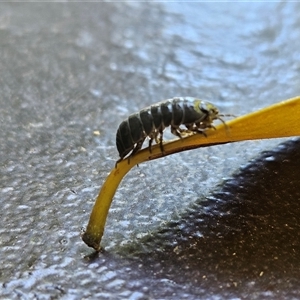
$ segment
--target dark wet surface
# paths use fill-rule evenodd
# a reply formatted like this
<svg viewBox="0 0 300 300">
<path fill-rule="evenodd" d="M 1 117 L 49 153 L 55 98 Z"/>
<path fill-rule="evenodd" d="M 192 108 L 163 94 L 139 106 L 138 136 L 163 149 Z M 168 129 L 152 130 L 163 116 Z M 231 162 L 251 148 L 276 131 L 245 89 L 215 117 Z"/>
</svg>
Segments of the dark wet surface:
<svg viewBox="0 0 300 300">
<path fill-rule="evenodd" d="M 255 297 L 256 293 L 259 299 L 265 294 L 273 297 L 298 295 L 300 242 L 299 241 L 300 214 L 298 181 L 300 177 L 299 165 L 300 159 L 299 150 L 300 144 L 299 140 L 285 143 L 273 151 L 263 152 L 260 158 L 253 161 L 233 175 L 231 179 L 225 181 L 220 189 L 205 199 L 201 199 L 190 205 L 180 218 L 167 224 L 166 228 L 162 229 L 134 244 L 125 248 L 130 253 L 129 257 L 136 256 L 136 251 L 140 251 L 140 262 L 152 277 L 164 278 L 168 273 L 168 279 L 176 288 L 184 286 L 187 292 L 203 296 L 214 295 L 242 298 Z M 151 256 L 144 253 L 146 247 L 151 249 Z M 124 248 L 120 251 L 124 255 Z"/>
<path fill-rule="evenodd" d="M 100 187 L 118 157 L 115 147 L 115 133 L 119 123 L 130 114 L 152 103 L 175 96 L 195 96 L 211 101 L 223 112 L 240 115 L 300 94 L 299 72 L 300 3 L 207 4 L 87 3 L 38 4 L 0 3 L 0 91 L 0 154 L 1 178 L 0 189 L 1 218 L 0 241 L 0 299 L 7 299 L 249 299 L 296 299 L 300 297 L 299 280 L 299 182 L 300 144 L 298 139 L 245 142 L 190 151 L 147 163 L 131 170 L 122 182 L 114 198 L 103 239 L 104 252 L 96 255 L 80 240 L 80 231 L 87 223 L 91 209 Z"/>
</svg>

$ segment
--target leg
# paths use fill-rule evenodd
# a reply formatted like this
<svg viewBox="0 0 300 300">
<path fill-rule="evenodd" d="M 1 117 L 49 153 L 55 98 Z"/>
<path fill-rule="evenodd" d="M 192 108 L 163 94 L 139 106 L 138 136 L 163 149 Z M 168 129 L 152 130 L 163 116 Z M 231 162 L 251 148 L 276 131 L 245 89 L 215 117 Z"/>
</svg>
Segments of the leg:
<svg viewBox="0 0 300 300">
<path fill-rule="evenodd" d="M 152 136 L 149 141 L 149 145 L 148 148 L 150 153 L 152 153 L 152 147 L 151 149 L 153 140 Z"/>
<path fill-rule="evenodd" d="M 117 168 L 117 164 L 124 159 L 122 158 L 124 157 L 120 157 L 116 162 L 115 164 L 115 168 Z"/>
<path fill-rule="evenodd" d="M 187 127 L 187 131 L 190 132 L 202 134 L 206 137 L 207 136 L 205 132 L 205 129 L 203 128 L 201 128 L 201 124 L 199 123 L 194 123 L 196 124 L 192 124 L 184 125 Z"/>
<path fill-rule="evenodd" d="M 195 127 L 199 129 L 204 130 L 208 128 L 214 128 L 212 129 L 216 130 L 215 126 L 211 124 L 199 123 L 195 123 Z"/>
<path fill-rule="evenodd" d="M 140 150 L 145 139 L 145 138 L 143 139 L 137 143 L 136 144 L 134 148 L 128 158 L 128 165 L 130 162 L 130 157 L 131 157 Z"/>
<path fill-rule="evenodd" d="M 163 131 L 161 130 L 158 132 L 160 133 L 159 142 L 160 148 L 162 153 L 164 154 L 163 142 L 162 144 L 163 140 Z"/>
<path fill-rule="evenodd" d="M 137 152 L 139 151 L 137 150 L 140 150 L 145 139 L 145 138 L 143 139 L 137 143 L 130 154 L 127 159 L 128 159 L 128 164 L 130 164 L 130 158 Z M 116 168 L 118 163 L 123 160 L 125 156 L 126 156 L 128 152 L 127 153 L 118 159 L 115 165 L 115 169 Z"/>
<path fill-rule="evenodd" d="M 181 134 L 180 134 L 179 130 L 182 130 L 179 128 L 177 128 L 173 126 L 171 126 L 171 133 L 176 136 L 180 138 L 182 138 Z"/>
<path fill-rule="evenodd" d="M 216 131 L 216 129 L 212 124 L 206 125 L 204 128 L 203 124 L 199 123 L 195 123 L 195 126 L 193 127 L 193 131 L 197 133 L 203 134 L 206 138 L 207 136 L 207 134 L 205 132 L 206 129 L 211 128 L 215 129 Z"/>
</svg>

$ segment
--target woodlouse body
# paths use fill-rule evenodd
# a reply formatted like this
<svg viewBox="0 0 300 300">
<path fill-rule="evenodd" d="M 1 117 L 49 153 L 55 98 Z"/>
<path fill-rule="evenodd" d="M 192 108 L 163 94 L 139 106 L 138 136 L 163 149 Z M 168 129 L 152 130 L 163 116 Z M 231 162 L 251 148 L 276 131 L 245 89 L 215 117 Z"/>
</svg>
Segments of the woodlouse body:
<svg viewBox="0 0 300 300">
<path fill-rule="evenodd" d="M 141 148 L 144 141 L 148 136 L 149 140 L 149 150 L 151 153 L 151 146 L 153 139 L 159 144 L 163 153 L 163 147 L 162 143 L 163 137 L 163 131 L 166 127 L 170 126 L 173 134 L 181 138 L 183 133 L 188 132 L 197 132 L 204 133 L 205 129 L 214 127 L 212 124 L 214 120 L 218 119 L 225 123 L 220 117 L 225 115 L 220 115 L 218 109 L 211 103 L 192 97 L 177 97 L 159 102 L 143 109 L 139 112 L 135 113 L 131 115 L 119 125 L 116 136 L 116 143 L 120 158 L 117 162 L 121 161 L 125 157 L 131 152 L 129 157 L 135 154 Z M 180 125 L 184 125 L 186 129 L 180 128 Z"/>
</svg>

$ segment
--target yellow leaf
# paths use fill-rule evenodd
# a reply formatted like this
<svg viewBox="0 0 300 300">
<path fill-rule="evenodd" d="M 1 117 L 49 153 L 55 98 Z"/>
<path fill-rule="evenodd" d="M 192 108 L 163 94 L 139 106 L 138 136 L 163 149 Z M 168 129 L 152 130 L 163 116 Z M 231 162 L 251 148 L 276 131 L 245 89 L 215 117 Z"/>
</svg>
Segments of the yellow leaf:
<svg viewBox="0 0 300 300">
<path fill-rule="evenodd" d="M 300 136 L 300 96 L 275 104 L 260 110 L 234 119 L 226 122 L 227 127 L 222 124 L 216 126 L 216 130 L 210 129 L 206 131 L 207 137 L 200 134 L 196 134 L 180 139 L 164 143 L 164 154 L 162 154 L 159 145 L 153 146 L 151 155 L 147 148 L 139 151 L 134 156 L 130 158 L 130 163 L 127 158 L 120 162 L 111 172 L 104 183 L 93 208 L 87 228 L 82 237 L 83 241 L 89 246 L 94 248 L 97 252 L 101 249 L 100 244 L 103 233 L 108 212 L 114 195 L 119 184 L 128 171 L 134 166 L 143 162 L 176 153 L 197 148 L 233 142 L 248 140 L 276 138 L 296 136 Z"/>
</svg>

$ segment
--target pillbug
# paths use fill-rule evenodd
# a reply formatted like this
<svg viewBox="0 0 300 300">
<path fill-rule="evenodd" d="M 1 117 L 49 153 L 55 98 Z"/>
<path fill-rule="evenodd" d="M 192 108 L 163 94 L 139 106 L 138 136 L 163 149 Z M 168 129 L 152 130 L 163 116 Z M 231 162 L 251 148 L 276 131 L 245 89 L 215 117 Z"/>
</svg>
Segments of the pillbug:
<svg viewBox="0 0 300 300">
<path fill-rule="evenodd" d="M 226 116 L 219 113 L 218 109 L 211 103 L 192 97 L 175 97 L 170 99 L 162 101 L 147 107 L 138 112 L 131 115 L 119 125 L 116 136 L 116 144 L 120 158 L 116 163 L 116 164 L 125 158 L 130 153 L 128 159 L 141 149 L 143 143 L 148 136 L 149 140 L 149 150 L 151 153 L 151 147 L 153 140 L 160 144 L 161 151 L 163 152 L 163 130 L 170 125 L 171 129 L 171 133 L 182 139 L 183 133 L 198 132 L 205 135 L 205 129 L 210 128 L 215 128 L 212 124 L 214 120 L 218 119 L 226 125 L 221 116 Z M 186 129 L 180 128 L 180 125 L 184 125 Z"/>
</svg>

